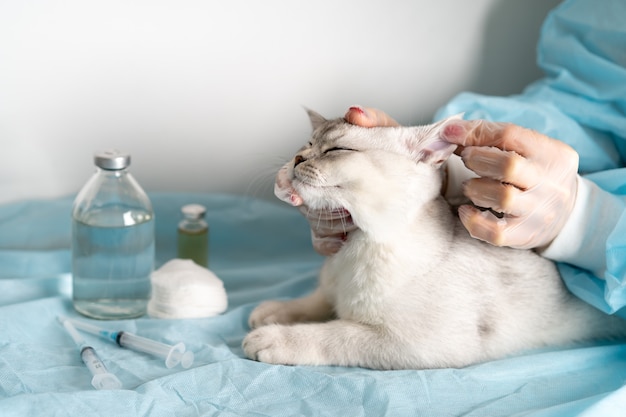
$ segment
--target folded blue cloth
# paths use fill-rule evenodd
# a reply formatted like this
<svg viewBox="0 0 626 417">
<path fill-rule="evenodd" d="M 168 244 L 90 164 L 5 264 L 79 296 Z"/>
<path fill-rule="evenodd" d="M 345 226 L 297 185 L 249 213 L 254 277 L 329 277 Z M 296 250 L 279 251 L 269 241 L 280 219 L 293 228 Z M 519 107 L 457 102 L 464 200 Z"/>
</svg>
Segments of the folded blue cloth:
<svg viewBox="0 0 626 417">
<path fill-rule="evenodd" d="M 248 330 L 247 319 L 251 310 L 264 299 L 300 297 L 315 288 L 317 273 L 323 260 L 312 250 L 308 225 L 298 211 L 283 204 L 230 195 L 150 194 L 156 213 L 157 267 L 176 256 L 176 233 L 180 206 L 190 203 L 205 204 L 211 231 L 211 268 L 224 282 L 229 298 L 229 309 L 222 315 L 207 319 L 160 320 L 144 317 L 136 320 L 95 322 L 98 326 L 127 331 L 170 344 L 183 341 L 197 356 L 191 369 L 165 368 L 162 359 L 131 351 L 85 333 L 84 338 L 96 349 L 108 368 L 121 380 L 124 390 L 96 391 L 90 384 L 91 377 L 73 343 L 55 318 L 59 315 L 77 317 L 70 302 L 70 198 L 0 205 L 0 416 L 56 415 L 81 416 L 278 416 L 283 415 L 418 416 L 622 416 L 626 406 L 626 391 L 620 388 L 626 379 L 626 343 L 599 342 L 559 349 L 546 349 L 462 369 L 375 371 L 357 368 L 273 366 L 244 359 L 241 343 Z"/>
</svg>

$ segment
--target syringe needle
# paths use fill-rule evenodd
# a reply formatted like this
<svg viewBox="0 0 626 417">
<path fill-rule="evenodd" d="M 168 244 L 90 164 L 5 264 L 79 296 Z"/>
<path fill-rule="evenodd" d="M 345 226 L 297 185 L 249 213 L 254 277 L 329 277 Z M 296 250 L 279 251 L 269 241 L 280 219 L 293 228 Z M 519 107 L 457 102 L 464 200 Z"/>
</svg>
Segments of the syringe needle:
<svg viewBox="0 0 626 417">
<path fill-rule="evenodd" d="M 58 318 L 79 349 L 81 358 L 92 375 L 92 379 L 91 383 L 93 387 L 100 390 L 109 389 L 122 389 L 122 384 L 114 374 L 109 372 L 104 364 L 98 356 L 94 348 L 86 344 L 84 340 L 70 321 L 66 319 Z"/>
<path fill-rule="evenodd" d="M 110 341 L 116 342 L 119 346 L 144 353 L 147 353 L 164 359 L 167 368 L 171 368 L 180 363 L 183 368 L 188 368 L 193 364 L 194 358 L 193 352 L 187 351 L 185 345 L 181 342 L 174 345 L 170 345 L 136 335 L 132 333 L 124 331 L 110 331 L 88 323 L 67 318 L 66 321 L 71 321 L 76 328 L 101 337 Z"/>
</svg>

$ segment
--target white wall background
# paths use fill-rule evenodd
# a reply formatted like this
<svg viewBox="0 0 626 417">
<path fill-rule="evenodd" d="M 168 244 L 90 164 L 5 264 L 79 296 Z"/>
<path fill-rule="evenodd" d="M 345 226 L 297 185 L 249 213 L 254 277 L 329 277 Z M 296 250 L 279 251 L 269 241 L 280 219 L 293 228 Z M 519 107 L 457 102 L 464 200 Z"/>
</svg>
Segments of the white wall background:
<svg viewBox="0 0 626 417">
<path fill-rule="evenodd" d="M 132 172 L 147 191 L 229 192 L 272 198 L 274 172 L 305 142 L 310 127 L 302 106 L 313 108 L 328 117 L 341 116 L 351 104 L 371 105 L 385 110 L 403 124 L 427 123 L 437 108 L 459 92 L 468 90 L 497 95 L 517 93 L 529 82 L 542 76 L 535 64 L 535 48 L 542 20 L 558 0 L 388 0 L 311 0 L 304 2 L 288 0 L 56 0 L 0 0 L 0 202 L 75 194 L 93 172 L 92 155 L 95 150 L 114 147 L 132 152 Z"/>
</svg>

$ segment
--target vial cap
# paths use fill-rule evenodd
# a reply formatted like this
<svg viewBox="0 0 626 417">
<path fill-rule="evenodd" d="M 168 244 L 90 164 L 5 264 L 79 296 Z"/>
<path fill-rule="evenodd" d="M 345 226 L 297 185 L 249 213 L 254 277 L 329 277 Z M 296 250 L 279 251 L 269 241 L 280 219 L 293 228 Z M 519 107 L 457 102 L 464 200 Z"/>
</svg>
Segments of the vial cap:
<svg viewBox="0 0 626 417">
<path fill-rule="evenodd" d="M 194 219 L 198 219 L 203 218 L 206 212 L 206 208 L 199 204 L 189 204 L 182 207 L 181 210 L 183 214 L 186 218 Z"/>
<path fill-rule="evenodd" d="M 106 150 L 94 153 L 94 161 L 95 165 L 102 169 L 109 170 L 120 170 L 124 169 L 130 165 L 130 154 L 119 150 Z"/>
</svg>

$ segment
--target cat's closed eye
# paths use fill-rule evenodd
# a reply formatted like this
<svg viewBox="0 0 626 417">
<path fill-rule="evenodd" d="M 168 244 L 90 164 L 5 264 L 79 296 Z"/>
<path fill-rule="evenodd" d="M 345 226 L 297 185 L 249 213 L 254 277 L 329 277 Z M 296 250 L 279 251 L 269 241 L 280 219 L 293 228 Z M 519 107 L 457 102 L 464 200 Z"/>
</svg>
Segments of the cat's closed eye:
<svg viewBox="0 0 626 417">
<path fill-rule="evenodd" d="M 333 147 L 324 151 L 324 153 L 326 153 L 338 151 L 356 151 L 356 150 L 348 148 L 340 147 Z"/>
</svg>

